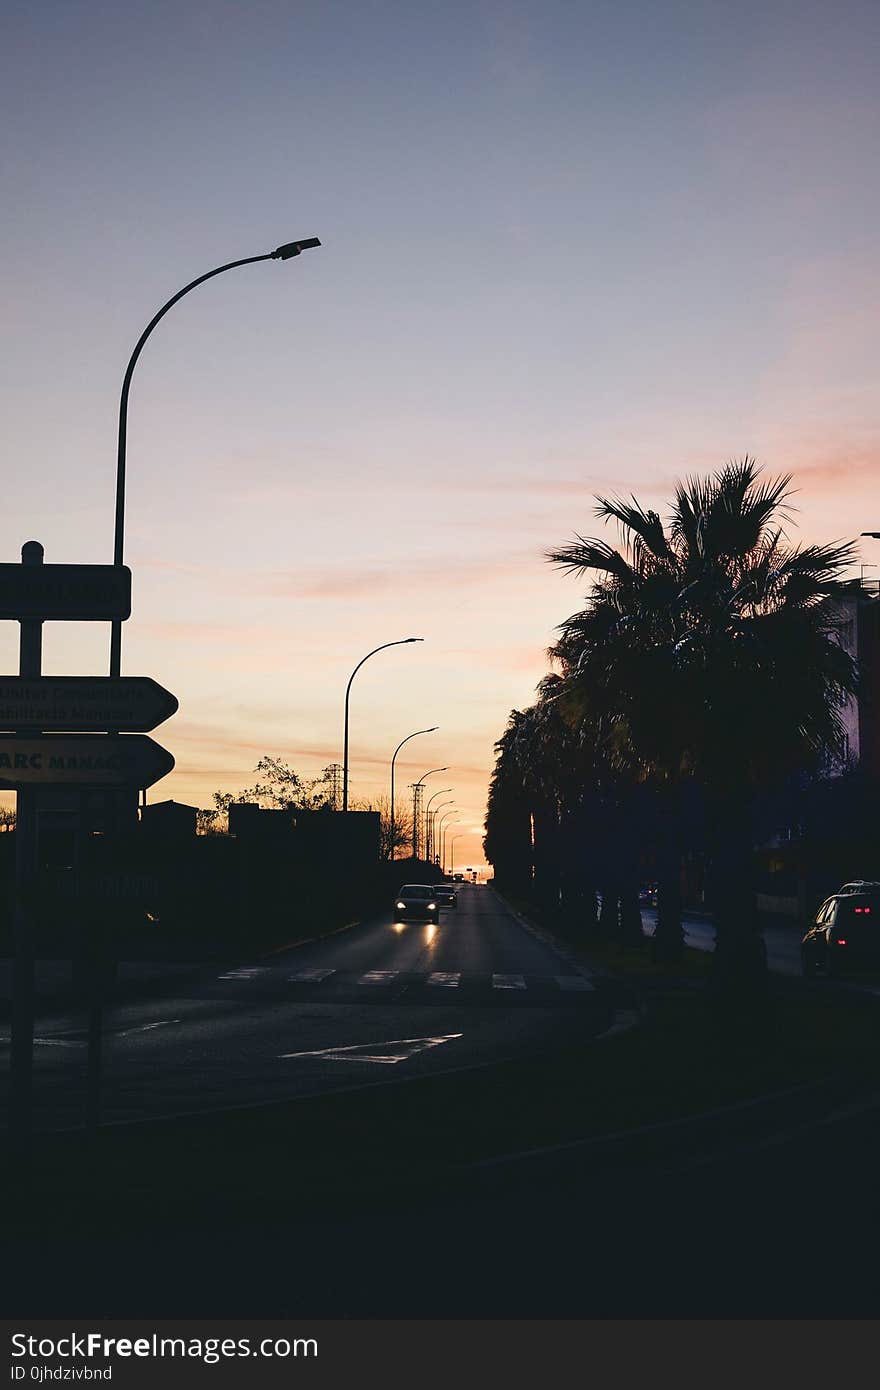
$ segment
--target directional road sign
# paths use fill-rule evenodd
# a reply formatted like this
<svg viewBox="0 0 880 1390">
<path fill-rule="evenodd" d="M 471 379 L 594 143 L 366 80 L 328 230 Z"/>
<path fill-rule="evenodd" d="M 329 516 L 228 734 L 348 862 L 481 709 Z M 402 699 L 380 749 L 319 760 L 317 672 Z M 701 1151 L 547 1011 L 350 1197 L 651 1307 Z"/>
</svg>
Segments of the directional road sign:
<svg viewBox="0 0 880 1390">
<path fill-rule="evenodd" d="M 177 698 L 149 677 L 79 677 L 46 675 L 38 677 L 0 676 L 0 729 L 16 730 L 31 728 L 47 731 L 121 731 L 148 732 L 177 712 Z"/>
<path fill-rule="evenodd" d="M 70 784 L 147 788 L 174 769 L 174 757 L 146 735 L 46 735 L 29 737 L 0 733 L 0 788 L 7 789 L 50 784 L 61 785 Z"/>
<path fill-rule="evenodd" d="M 80 621 L 127 619 L 131 611 L 131 573 L 128 566 L 60 564 L 30 565 L 3 562 L 0 566 L 0 619 L 72 620 Z"/>
</svg>

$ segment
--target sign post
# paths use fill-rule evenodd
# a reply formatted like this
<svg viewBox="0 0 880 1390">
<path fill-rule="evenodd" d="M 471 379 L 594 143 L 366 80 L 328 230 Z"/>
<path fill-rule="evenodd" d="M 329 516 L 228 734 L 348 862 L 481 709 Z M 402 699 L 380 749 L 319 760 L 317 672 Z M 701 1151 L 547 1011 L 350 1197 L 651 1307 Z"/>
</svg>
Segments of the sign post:
<svg viewBox="0 0 880 1390">
<path fill-rule="evenodd" d="M 150 678 L 42 676 L 42 625 L 45 620 L 111 621 L 118 626 L 131 610 L 131 572 L 125 565 L 43 565 L 43 546 L 31 540 L 22 547 L 22 564 L 0 564 L 0 619 L 16 619 L 20 625 L 19 676 L 0 676 L 0 731 L 0 768 L 0 787 L 17 791 L 16 828 L 15 954 L 11 1040 L 11 1118 L 14 1147 L 22 1160 L 30 1153 L 32 1132 L 35 930 L 36 889 L 41 860 L 38 827 L 40 797 L 77 797 L 77 792 L 114 797 L 148 787 L 172 770 L 175 759 L 145 734 L 176 712 L 178 700 Z M 95 903 L 81 903 L 86 958 L 89 965 L 87 1125 L 91 1130 L 99 1124 L 106 915 Z M 84 832 L 81 815 L 73 812 L 76 859 L 80 859 Z"/>
<path fill-rule="evenodd" d="M 33 904 L 37 865 L 37 847 L 35 793 L 29 786 L 17 789 L 16 806 L 16 842 L 15 955 L 11 1036 L 11 1118 L 14 1141 L 19 1157 L 26 1161 L 30 1151 L 32 1131 L 32 1089 L 34 1010 L 34 969 Z M 40 618 L 23 618 L 20 622 L 20 677 L 39 677 L 41 672 L 42 624 Z M 43 566 L 43 548 L 38 542 L 29 541 L 22 548 L 22 569 Z"/>
</svg>

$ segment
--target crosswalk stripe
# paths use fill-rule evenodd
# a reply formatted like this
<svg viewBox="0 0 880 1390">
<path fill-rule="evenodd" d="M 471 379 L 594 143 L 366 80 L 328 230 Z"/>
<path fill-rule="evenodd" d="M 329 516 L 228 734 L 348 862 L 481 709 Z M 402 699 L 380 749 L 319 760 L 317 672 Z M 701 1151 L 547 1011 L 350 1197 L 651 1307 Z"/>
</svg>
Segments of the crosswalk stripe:
<svg viewBox="0 0 880 1390">
<path fill-rule="evenodd" d="M 492 978 L 492 986 L 496 989 L 526 989 L 526 984 L 525 979 L 522 975 L 493 973 Z"/>
<path fill-rule="evenodd" d="M 377 970 L 368 972 L 359 978 L 358 984 L 380 984 L 389 983 L 398 977 L 400 971 L 386 971 Z"/>
<path fill-rule="evenodd" d="M 557 976 L 556 981 L 560 988 L 565 991 L 593 991 L 595 987 L 592 982 L 581 976 L 572 975 L 570 976 Z"/>
<path fill-rule="evenodd" d="M 243 968 L 230 971 L 218 976 L 219 980 L 240 980 L 251 979 L 266 972 L 264 966 L 257 968 Z"/>
<path fill-rule="evenodd" d="M 292 974 L 287 977 L 288 981 L 293 982 L 316 983 L 321 981 L 336 973 L 335 969 L 320 968 L 316 969 L 309 969 Z"/>
<path fill-rule="evenodd" d="M 461 972 L 433 972 L 428 976 L 427 985 L 454 988 L 459 985 L 461 977 Z"/>
</svg>

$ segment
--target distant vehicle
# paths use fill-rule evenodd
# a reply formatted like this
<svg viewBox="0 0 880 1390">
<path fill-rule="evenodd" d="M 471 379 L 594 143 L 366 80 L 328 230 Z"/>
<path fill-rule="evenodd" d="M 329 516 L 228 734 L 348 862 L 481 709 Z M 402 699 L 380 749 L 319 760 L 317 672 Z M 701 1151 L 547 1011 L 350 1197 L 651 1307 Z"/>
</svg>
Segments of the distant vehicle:
<svg viewBox="0 0 880 1390">
<path fill-rule="evenodd" d="M 872 891 L 842 891 L 826 900 L 820 907 L 813 922 L 804 934 L 801 945 L 802 970 L 806 977 L 819 975 L 834 976 L 846 970 L 871 965 L 880 966 L 880 885 Z"/>
<path fill-rule="evenodd" d="M 464 882 L 464 877 L 462 873 L 454 873 L 453 878 L 454 882 Z"/>
<path fill-rule="evenodd" d="M 657 884 L 646 884 L 641 887 L 639 891 L 639 901 L 641 906 L 656 906 Z"/>
<path fill-rule="evenodd" d="M 433 891 L 437 901 L 441 907 L 450 907 L 457 910 L 457 897 L 453 888 L 447 884 L 434 884 Z"/>
<path fill-rule="evenodd" d="M 439 921 L 439 905 L 433 886 L 421 884 L 411 884 L 402 886 L 395 900 L 393 921 L 414 920 L 425 920 L 435 923 Z"/>
</svg>

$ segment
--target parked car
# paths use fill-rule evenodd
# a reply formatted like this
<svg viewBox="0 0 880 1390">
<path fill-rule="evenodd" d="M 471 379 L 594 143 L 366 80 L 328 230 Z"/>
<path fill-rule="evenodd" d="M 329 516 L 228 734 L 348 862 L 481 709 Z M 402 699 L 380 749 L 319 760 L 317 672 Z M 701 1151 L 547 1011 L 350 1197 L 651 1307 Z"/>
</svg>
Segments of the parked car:
<svg viewBox="0 0 880 1390">
<path fill-rule="evenodd" d="M 439 907 L 433 886 L 421 884 L 409 884 L 402 887 L 396 897 L 394 905 L 393 921 L 414 920 L 425 920 L 435 923 L 439 921 Z"/>
<path fill-rule="evenodd" d="M 842 891 L 827 899 L 820 907 L 813 922 L 804 934 L 801 945 L 801 955 L 803 974 L 810 977 L 820 974 L 832 976 L 849 969 L 873 965 L 880 966 L 880 887 L 873 891 Z"/>
<path fill-rule="evenodd" d="M 433 891 L 437 901 L 441 907 L 449 907 L 457 910 L 457 897 L 453 888 L 447 884 L 434 884 Z"/>
</svg>

